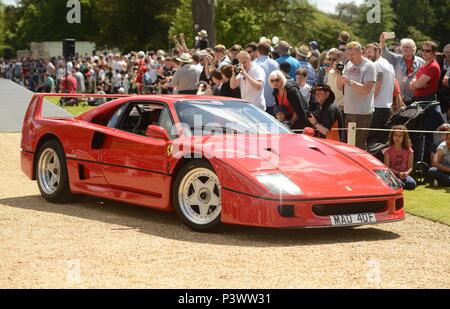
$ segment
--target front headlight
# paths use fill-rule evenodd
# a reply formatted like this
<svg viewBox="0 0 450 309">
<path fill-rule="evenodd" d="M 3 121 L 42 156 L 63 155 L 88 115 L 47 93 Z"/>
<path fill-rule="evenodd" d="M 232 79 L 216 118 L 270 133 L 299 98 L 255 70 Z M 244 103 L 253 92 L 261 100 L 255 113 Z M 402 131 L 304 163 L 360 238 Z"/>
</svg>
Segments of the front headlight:
<svg viewBox="0 0 450 309">
<path fill-rule="evenodd" d="M 303 194 L 302 190 L 287 177 L 283 174 L 279 173 L 269 174 L 256 175 L 256 177 L 260 183 L 264 185 L 270 192 L 277 194 L 288 194 L 292 195 Z"/>
<path fill-rule="evenodd" d="M 376 173 L 379 178 L 391 188 L 395 190 L 401 189 L 402 187 L 399 181 L 395 175 L 389 170 L 375 170 L 374 172 Z"/>
</svg>

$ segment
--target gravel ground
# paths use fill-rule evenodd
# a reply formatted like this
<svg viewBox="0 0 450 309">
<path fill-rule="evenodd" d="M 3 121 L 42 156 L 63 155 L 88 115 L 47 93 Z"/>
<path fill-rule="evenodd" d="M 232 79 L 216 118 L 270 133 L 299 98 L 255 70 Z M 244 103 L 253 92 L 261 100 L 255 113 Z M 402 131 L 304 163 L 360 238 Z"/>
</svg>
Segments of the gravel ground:
<svg viewBox="0 0 450 309">
<path fill-rule="evenodd" d="M 40 197 L 36 183 L 27 179 L 20 171 L 19 156 L 20 134 L 0 134 L 0 288 L 251 288 L 450 288 L 450 227 L 410 215 L 404 222 L 351 229 L 296 230 L 285 231 L 232 226 L 226 226 L 214 234 L 201 234 L 190 231 L 173 214 L 92 198 L 70 205 L 55 205 L 47 203 Z"/>
</svg>

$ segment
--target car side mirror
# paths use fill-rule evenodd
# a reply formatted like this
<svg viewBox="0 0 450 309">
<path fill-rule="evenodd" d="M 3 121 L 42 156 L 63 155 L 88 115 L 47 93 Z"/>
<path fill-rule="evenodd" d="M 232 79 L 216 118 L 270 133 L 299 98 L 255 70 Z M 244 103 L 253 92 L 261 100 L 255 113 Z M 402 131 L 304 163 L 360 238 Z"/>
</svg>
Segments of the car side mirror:
<svg viewBox="0 0 450 309">
<path fill-rule="evenodd" d="M 151 125 L 149 125 L 146 130 L 146 136 L 151 138 L 164 140 L 165 141 L 169 141 L 170 139 L 168 134 L 166 130 L 163 128 L 159 126 Z"/>
</svg>

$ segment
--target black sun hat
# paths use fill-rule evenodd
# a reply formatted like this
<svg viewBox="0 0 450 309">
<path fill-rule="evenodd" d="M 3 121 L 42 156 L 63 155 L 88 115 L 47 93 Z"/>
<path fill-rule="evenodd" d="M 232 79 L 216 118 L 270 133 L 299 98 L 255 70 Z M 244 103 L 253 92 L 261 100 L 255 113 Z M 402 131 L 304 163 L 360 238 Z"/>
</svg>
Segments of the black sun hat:
<svg viewBox="0 0 450 309">
<path fill-rule="evenodd" d="M 318 84 L 311 89 L 311 93 L 316 94 L 314 93 L 318 90 L 322 90 L 330 92 L 329 93 L 329 97 L 334 103 L 335 98 L 335 94 L 334 93 L 329 85 L 322 84 Z"/>
</svg>

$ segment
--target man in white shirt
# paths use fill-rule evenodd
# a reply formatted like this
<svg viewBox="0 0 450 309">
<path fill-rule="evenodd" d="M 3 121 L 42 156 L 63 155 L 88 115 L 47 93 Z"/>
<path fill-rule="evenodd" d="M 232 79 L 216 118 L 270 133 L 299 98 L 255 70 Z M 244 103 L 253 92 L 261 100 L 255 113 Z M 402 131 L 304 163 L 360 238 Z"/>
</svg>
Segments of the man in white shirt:
<svg viewBox="0 0 450 309">
<path fill-rule="evenodd" d="M 192 64 L 192 56 L 188 53 L 183 53 L 177 60 L 181 63 L 181 67 L 177 70 L 172 79 L 170 84 L 174 89 L 176 94 L 190 94 L 194 95 L 197 94 L 200 73 L 196 66 Z"/>
<path fill-rule="evenodd" d="M 112 78 L 112 82 L 114 93 L 118 93 L 119 88 L 123 87 L 123 84 L 122 75 L 119 70 L 116 70 L 113 74 Z"/>
<path fill-rule="evenodd" d="M 116 54 L 112 63 L 112 67 L 113 71 L 114 72 L 118 71 L 121 72 L 125 70 L 126 70 L 126 63 L 121 59 L 121 55 L 120 54 Z"/>
<path fill-rule="evenodd" d="M 52 62 L 47 59 L 44 62 L 46 66 L 46 71 L 49 75 L 50 76 L 54 77 L 56 74 L 56 69 Z"/>
<path fill-rule="evenodd" d="M 381 57 L 381 50 L 376 44 L 368 44 L 365 48 L 365 57 L 373 61 L 375 64 L 377 75 L 377 80 L 375 84 L 374 103 L 375 110 L 373 116 L 371 128 L 385 129 L 385 124 L 389 119 L 393 102 L 393 97 L 395 73 L 393 66 L 385 59 Z M 384 143 L 388 140 L 388 132 L 370 131 L 368 138 L 368 144 L 377 142 Z M 396 110 L 401 109 L 398 105 Z"/>
<path fill-rule="evenodd" d="M 273 109 L 276 103 L 273 94 L 273 90 L 269 83 L 268 78 L 270 74 L 274 71 L 279 69 L 279 63 L 267 56 L 269 55 L 271 46 L 266 42 L 262 42 L 257 45 L 257 53 L 258 58 L 253 62 L 257 64 L 264 70 L 266 78 L 264 86 L 264 96 L 266 104 L 266 110 L 269 114 L 273 115 Z"/>
<path fill-rule="evenodd" d="M 376 82 L 376 71 L 375 64 L 370 60 L 363 56 L 363 50 L 361 44 L 355 41 L 346 44 L 346 51 L 349 61 L 345 66 L 343 74 L 337 78 L 337 86 L 340 91 L 344 90 L 344 103 L 345 121 L 347 126 L 349 122 L 355 122 L 358 128 L 369 128 L 372 122 L 374 107 L 374 86 Z M 363 130 L 359 130 L 356 135 L 356 146 L 362 149 L 366 149 L 368 131 Z"/>
<path fill-rule="evenodd" d="M 66 65 L 68 75 L 69 74 L 71 74 L 73 70 L 73 62 L 70 60 L 69 60 Z"/>
<path fill-rule="evenodd" d="M 266 79 L 265 73 L 263 69 L 258 65 L 253 63 L 249 53 L 245 51 L 241 51 L 238 55 L 237 58 L 241 64 L 240 68 L 241 70 L 239 74 L 236 74 L 235 69 L 236 67 L 233 66 L 233 71 L 232 76 L 230 81 L 230 85 L 231 89 L 235 89 L 240 86 L 241 92 L 241 98 L 249 102 L 262 110 L 266 110 L 266 104 L 264 96 L 264 86 Z"/>
</svg>

